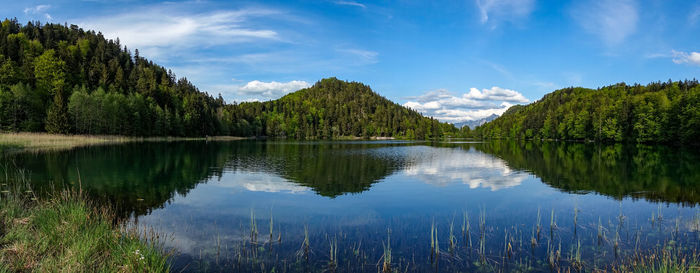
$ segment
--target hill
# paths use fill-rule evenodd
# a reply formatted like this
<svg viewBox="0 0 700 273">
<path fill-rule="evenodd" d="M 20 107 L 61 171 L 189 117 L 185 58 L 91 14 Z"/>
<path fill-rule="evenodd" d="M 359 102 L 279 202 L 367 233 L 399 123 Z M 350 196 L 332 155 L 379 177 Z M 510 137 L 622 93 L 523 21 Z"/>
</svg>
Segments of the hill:
<svg viewBox="0 0 700 273">
<path fill-rule="evenodd" d="M 202 92 L 185 78 L 178 79 L 171 71 L 140 56 L 138 50 L 131 51 L 118 40 L 105 39 L 100 32 L 84 30 L 75 25 L 43 24 L 32 22 L 22 25 L 15 20 L 5 19 L 0 26 L 0 131 L 143 136 L 196 136 L 219 135 L 250 136 L 280 136 L 298 138 L 325 138 L 347 136 L 389 136 L 411 138 L 437 137 L 454 128 L 450 125 L 442 124 L 398 105 L 372 92 L 368 86 L 331 79 L 321 81 L 312 87 L 286 96 L 278 100 L 258 103 L 227 104 L 220 95 L 216 98 Z"/>
<path fill-rule="evenodd" d="M 296 91 L 276 100 L 264 102 L 248 102 L 230 106 L 230 111 L 237 122 L 232 131 L 238 135 L 261 135 L 279 137 L 291 137 L 300 139 L 313 138 L 371 137 L 394 137 L 414 139 L 425 139 L 439 137 L 446 133 L 456 133 L 456 128 L 450 124 L 442 123 L 434 119 L 425 117 L 419 113 L 391 101 L 374 92 L 369 86 L 356 82 L 345 82 L 332 77 L 315 83 L 312 87 Z"/>
<path fill-rule="evenodd" d="M 638 84 L 632 85 L 621 83 L 597 89 L 569 88 L 558 90 L 546 95 L 540 100 L 525 106 L 514 106 L 498 118 L 479 127 L 473 132 L 475 136 L 483 138 L 552 139 L 569 140 L 585 140 L 670 143 L 700 143 L 700 86 L 696 79 L 690 81 L 664 82 L 656 82 L 643 86 Z"/>
</svg>

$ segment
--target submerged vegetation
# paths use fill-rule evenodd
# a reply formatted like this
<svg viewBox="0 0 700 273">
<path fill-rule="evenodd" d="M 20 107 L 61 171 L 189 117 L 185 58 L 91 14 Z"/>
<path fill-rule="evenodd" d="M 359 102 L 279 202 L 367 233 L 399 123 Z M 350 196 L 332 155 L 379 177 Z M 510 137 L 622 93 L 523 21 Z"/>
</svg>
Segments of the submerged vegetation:
<svg viewBox="0 0 700 273">
<path fill-rule="evenodd" d="M 119 239 L 131 238 L 123 243 L 140 244 L 138 253 L 145 256 L 143 247 L 161 248 L 134 231 L 151 228 L 183 240 L 168 240 L 162 248 L 175 253 L 162 265 L 175 271 L 298 272 L 550 272 L 697 272 L 700 237 L 700 214 L 694 207 L 698 202 L 692 182 L 699 172 L 693 167 L 697 156 L 685 150 L 638 145 L 546 142 L 434 143 L 429 147 L 416 143 L 256 141 L 218 142 L 191 141 L 171 143 L 127 143 L 117 146 L 87 147 L 59 152 L 13 154 L 7 157 L 33 172 L 24 174 L 34 191 L 27 192 L 2 185 L 1 197 L 10 192 L 22 193 L 23 206 L 3 205 L 18 216 L 2 219 L 8 229 L 21 229 L 26 249 L 41 247 L 42 235 L 30 233 L 45 226 L 61 229 L 65 223 L 33 224 L 40 212 L 58 210 L 59 218 L 71 218 L 75 207 L 81 208 L 86 225 L 103 218 Z M 428 210 L 416 213 L 386 214 L 382 205 L 371 206 L 367 214 L 333 214 L 336 210 L 318 207 L 320 214 L 290 211 L 308 207 L 292 203 L 295 195 L 313 204 L 328 204 L 312 200 L 335 198 L 341 203 L 360 196 L 348 194 L 362 192 L 404 170 L 415 170 L 426 162 L 442 162 L 442 157 L 451 163 L 460 158 L 480 159 L 493 165 L 506 164 L 512 172 L 528 171 L 553 187 L 572 193 L 594 191 L 623 201 L 609 200 L 601 203 L 613 210 L 599 211 L 598 201 L 582 202 L 576 198 L 570 203 L 536 203 L 518 207 L 514 214 L 508 202 L 495 205 L 487 200 L 467 200 L 458 204 L 446 197 L 445 204 L 427 204 Z M 191 196 L 226 200 L 227 213 L 192 212 L 177 202 Z M 275 191 L 275 203 L 268 208 L 248 198 L 264 196 L 267 186 L 281 186 L 316 194 L 284 194 Z M 623 207 L 629 196 L 667 202 L 670 207 L 639 201 L 634 208 Z M 80 190 L 94 202 L 77 201 L 74 194 L 55 193 L 53 187 Z M 3 261 L 4 271 L 41 271 L 36 268 L 18 270 L 20 262 Z M 51 239 L 71 247 L 78 234 Z M 89 269 L 101 267 L 71 256 L 66 259 Z M 41 257 L 70 254 L 49 247 Z M 128 220 L 129 228 L 114 229 L 110 222 Z M 236 198 L 220 195 L 218 185 L 237 194 Z M 257 191 L 243 192 L 237 183 L 240 179 Z M 112 212 L 94 208 L 95 204 L 115 204 Z M 72 229 L 74 233 L 93 232 L 85 236 L 107 236 L 88 229 Z M 207 210 L 219 210 L 218 202 L 203 202 Z M 479 179 L 496 179 L 503 176 L 499 173 L 479 175 Z M 409 157 L 417 151 L 431 155 L 424 158 Z M 74 200 L 69 209 L 63 209 L 64 200 Z M 133 245 L 128 250 L 109 254 L 136 253 Z M 89 238 L 91 244 L 114 245 Z M 443 170 L 439 164 L 430 164 L 438 173 Z M 459 157 L 465 153 L 481 155 L 476 157 Z M 379 186 L 391 190 L 391 181 Z M 251 173 L 268 175 L 245 178 Z M 1 241 L 3 250 L 12 245 Z M 196 188 L 203 187 L 207 195 L 203 195 Z M 482 169 L 466 168 L 476 174 Z M 162 263 L 152 263 L 155 271 Z M 125 262 L 116 258 L 108 263 Z"/>
<path fill-rule="evenodd" d="M 114 224 L 115 217 L 109 210 L 89 201 L 79 192 L 68 190 L 56 193 L 49 199 L 39 198 L 26 186 L 26 172 L 19 172 L 11 175 L 6 174 L 0 189 L 0 272 L 169 272 L 169 265 L 166 254 L 162 250 L 156 234 L 146 234 Z"/>
<path fill-rule="evenodd" d="M 526 106 L 513 106 L 500 117 L 476 128 L 472 135 L 482 138 L 585 140 L 629 142 L 680 143 L 700 144 L 700 86 L 696 79 L 690 81 L 664 82 L 657 82 L 646 85 L 629 85 L 622 83 L 601 88 L 596 90 L 583 88 L 565 88 L 546 95 L 538 101 Z"/>
<path fill-rule="evenodd" d="M 700 272 L 700 261 L 698 229 L 699 212 L 689 221 L 681 220 L 681 216 L 652 224 L 650 219 L 609 219 L 602 223 L 573 223 L 580 226 L 579 231 L 568 224 L 551 224 L 552 230 L 534 237 L 536 227 L 529 228 L 517 223 L 490 223 L 485 220 L 489 213 L 487 209 L 480 209 L 479 216 L 478 246 L 472 247 L 468 241 L 469 236 L 456 237 L 451 231 L 438 231 L 437 224 L 452 225 L 452 219 L 435 219 L 429 223 L 421 222 L 404 223 L 400 220 L 391 221 L 390 228 L 371 226 L 348 230 L 319 228 L 290 224 L 284 225 L 285 240 L 255 240 L 255 233 L 244 234 L 266 219 L 251 219 L 250 227 L 241 226 L 239 230 L 231 232 L 237 235 L 219 245 L 205 246 L 197 250 L 196 258 L 185 254 L 177 258 L 175 268 L 185 268 L 189 271 L 217 271 L 258 272 L 262 269 L 278 272 L 514 272 L 644 272 L 648 273 L 677 272 Z M 614 238 L 600 238 L 600 230 L 617 234 Z M 684 221 L 683 227 L 676 232 L 676 221 Z"/>
</svg>

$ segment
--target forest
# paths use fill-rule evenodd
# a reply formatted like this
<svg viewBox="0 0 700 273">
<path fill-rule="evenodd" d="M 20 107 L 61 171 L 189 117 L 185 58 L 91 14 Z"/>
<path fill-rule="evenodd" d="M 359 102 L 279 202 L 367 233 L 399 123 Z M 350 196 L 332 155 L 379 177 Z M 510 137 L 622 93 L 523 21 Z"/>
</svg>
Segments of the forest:
<svg viewBox="0 0 700 273">
<path fill-rule="evenodd" d="M 172 72 L 139 55 L 138 48 L 133 53 L 118 40 L 107 39 L 99 32 L 84 30 L 75 25 L 45 24 L 32 21 L 23 26 L 14 19 L 5 19 L 0 26 L 0 132 L 43 132 L 63 134 L 118 135 L 135 136 L 208 136 L 217 135 L 282 137 L 304 139 L 317 138 L 364 137 L 382 136 L 420 139 L 441 137 L 445 134 L 459 132 L 454 126 L 428 118 L 394 103 L 372 91 L 368 86 L 353 82 L 346 82 L 333 78 L 320 81 L 310 88 L 293 93 L 275 101 L 242 103 L 226 103 L 220 95 L 215 98 L 201 91 L 185 78 L 177 78 Z"/>
<path fill-rule="evenodd" d="M 596 89 L 576 88 L 572 87 L 558 90 L 546 95 L 540 100 L 525 106 L 514 106 L 507 110 L 501 117 L 476 128 L 472 133 L 475 137 L 488 139 L 495 138 L 532 139 L 582 140 L 612 142 L 663 143 L 679 143 L 696 144 L 700 143 L 700 86 L 697 79 L 681 81 L 655 82 L 645 86 L 637 84 L 631 85 L 621 83 Z"/>
<path fill-rule="evenodd" d="M 232 127 L 235 135 L 261 135 L 302 139 L 315 138 L 331 139 L 346 136 L 369 137 L 373 136 L 415 139 L 428 139 L 457 134 L 459 132 L 453 125 L 440 122 L 432 118 L 426 118 L 416 111 L 406 108 L 387 99 L 372 91 L 369 86 L 356 82 L 346 82 L 331 77 L 320 81 L 311 87 L 287 95 L 277 100 L 264 102 L 250 102 L 242 103 L 232 108 L 233 119 L 237 123 Z"/>
</svg>

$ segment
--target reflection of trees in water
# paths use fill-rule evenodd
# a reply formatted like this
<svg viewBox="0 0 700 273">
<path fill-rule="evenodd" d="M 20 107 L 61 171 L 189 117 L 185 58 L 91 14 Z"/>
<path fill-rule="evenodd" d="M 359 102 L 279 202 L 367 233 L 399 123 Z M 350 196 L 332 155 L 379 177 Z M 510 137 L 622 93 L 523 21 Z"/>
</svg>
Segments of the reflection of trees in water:
<svg viewBox="0 0 700 273">
<path fill-rule="evenodd" d="M 520 178 L 523 174 L 510 169 L 524 170 L 539 176 L 545 183 L 567 192 L 593 191 L 619 199 L 626 196 L 642 197 L 649 200 L 681 203 L 694 205 L 700 202 L 700 171 L 697 155 L 687 150 L 661 146 L 601 145 L 576 143 L 494 142 L 479 144 L 434 144 L 430 147 L 407 144 L 323 142 L 319 143 L 262 141 L 194 142 L 164 142 L 81 148 L 70 151 L 15 155 L 14 160 L 17 165 L 31 172 L 34 189 L 40 193 L 67 186 L 77 187 L 81 179 L 83 189 L 99 200 L 115 204 L 121 216 L 148 214 L 153 208 L 160 208 L 177 194 L 185 195 L 198 184 L 217 176 L 221 177 L 224 171 L 237 171 L 269 173 L 311 189 L 321 196 L 334 197 L 344 194 L 366 191 L 375 183 L 398 170 L 405 169 L 425 181 L 439 182 L 443 180 L 486 181 L 479 186 L 505 187 L 519 183 L 509 178 Z M 462 149 L 435 149 L 435 147 L 458 148 Z M 489 167 L 492 172 L 484 172 L 484 167 Z M 472 148 L 487 154 L 475 153 Z M 478 160 L 485 160 L 480 168 Z M 501 182 L 496 181 L 499 176 L 505 180 Z"/>
<path fill-rule="evenodd" d="M 643 198 L 650 201 L 681 203 L 687 205 L 694 205 L 700 203 L 700 156 L 691 150 L 676 147 L 660 146 L 615 144 L 611 145 L 584 143 L 534 142 L 502 141 L 504 142 L 490 142 L 473 146 L 479 150 L 503 159 L 511 168 L 528 171 L 538 176 L 545 183 L 566 192 L 595 192 L 619 199 L 626 197 Z"/>
<path fill-rule="evenodd" d="M 348 193 L 357 193 L 368 190 L 372 184 L 384 178 L 400 168 L 403 162 L 399 157 L 383 157 L 367 149 L 384 147 L 387 145 L 369 144 L 322 143 L 316 144 L 296 143 L 255 142 L 250 145 L 239 145 L 232 155 L 229 167 L 234 170 L 242 169 L 250 171 L 261 170 L 273 173 L 299 184 L 310 188 L 321 196 L 334 197 Z"/>
<path fill-rule="evenodd" d="M 149 213 L 152 209 L 161 207 L 176 194 L 185 194 L 199 183 L 213 176 L 220 176 L 227 158 L 226 145 L 207 144 L 200 142 L 174 142 L 166 143 L 127 144 L 116 146 L 90 147 L 76 149 L 69 151 L 17 155 L 13 160 L 23 168 L 31 171 L 33 188 L 38 192 L 43 193 L 66 187 L 81 187 L 99 202 L 108 202 L 116 207 L 120 216 L 124 217 L 133 214 L 140 215 Z"/>
<path fill-rule="evenodd" d="M 199 183 L 206 182 L 212 177 L 221 176 L 225 170 L 271 173 L 312 189 L 320 195 L 333 197 L 347 193 L 357 193 L 367 190 L 371 185 L 399 168 L 400 160 L 381 158 L 365 152 L 367 148 L 381 146 L 374 144 L 344 144 L 332 143 L 313 145 L 301 143 L 288 143 L 253 141 L 221 142 L 165 142 L 82 148 L 69 151 L 16 155 L 13 159 L 18 166 L 31 171 L 34 190 L 45 193 L 57 189 L 80 186 L 98 201 L 114 203 L 120 216 L 149 214 L 152 209 L 161 207 L 177 194 L 185 195 Z"/>
</svg>

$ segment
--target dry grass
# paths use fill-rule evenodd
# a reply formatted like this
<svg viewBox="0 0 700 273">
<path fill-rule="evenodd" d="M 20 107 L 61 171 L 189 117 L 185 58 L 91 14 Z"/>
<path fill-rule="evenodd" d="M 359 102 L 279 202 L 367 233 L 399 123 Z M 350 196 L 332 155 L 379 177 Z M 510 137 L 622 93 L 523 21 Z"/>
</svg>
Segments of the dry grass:
<svg viewBox="0 0 700 273">
<path fill-rule="evenodd" d="M 82 146 L 98 145 L 127 142 L 137 140 L 133 138 L 118 136 L 96 136 L 74 135 L 61 135 L 42 133 L 5 133 L 0 135 L 0 146 L 5 146 L 14 150 L 28 150 L 32 151 L 51 150 L 62 150 Z"/>
<path fill-rule="evenodd" d="M 241 137 L 221 136 L 217 136 L 197 138 L 165 137 L 150 137 L 146 138 L 140 137 L 115 136 L 103 135 L 63 135 L 43 133 L 0 133 L 0 152 L 5 151 L 32 151 L 36 152 L 41 151 L 65 150 L 77 147 L 99 145 L 124 143 L 129 142 L 160 141 L 175 141 L 198 140 L 221 141 L 228 141 L 246 139 Z"/>
</svg>

